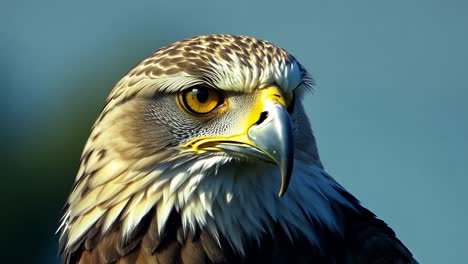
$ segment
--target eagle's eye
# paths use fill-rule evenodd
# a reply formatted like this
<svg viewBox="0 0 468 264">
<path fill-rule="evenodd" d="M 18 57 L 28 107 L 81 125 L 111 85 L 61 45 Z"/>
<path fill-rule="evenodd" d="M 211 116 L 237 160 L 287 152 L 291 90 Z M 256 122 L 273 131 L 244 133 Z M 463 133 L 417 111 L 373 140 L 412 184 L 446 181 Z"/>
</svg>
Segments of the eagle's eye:
<svg viewBox="0 0 468 264">
<path fill-rule="evenodd" d="M 190 113 L 197 115 L 204 115 L 208 114 L 215 109 L 224 102 L 224 98 L 220 92 L 208 87 L 202 86 L 196 86 L 185 90 L 179 93 L 179 101 L 183 107 Z"/>
</svg>

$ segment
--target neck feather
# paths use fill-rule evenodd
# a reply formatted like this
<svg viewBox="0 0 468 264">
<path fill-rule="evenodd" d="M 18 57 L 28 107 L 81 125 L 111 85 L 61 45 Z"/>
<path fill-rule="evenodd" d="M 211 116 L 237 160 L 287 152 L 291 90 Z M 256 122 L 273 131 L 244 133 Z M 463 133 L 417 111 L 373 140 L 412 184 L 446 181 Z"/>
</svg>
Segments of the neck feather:
<svg viewBox="0 0 468 264">
<path fill-rule="evenodd" d="M 114 225 L 120 223 L 122 232 L 122 239 L 128 239 L 136 229 L 141 220 L 153 207 L 156 211 L 158 233 L 162 234 L 172 210 L 178 211 L 184 233 L 201 229 L 208 230 L 218 241 L 221 236 L 225 237 L 234 249 L 243 253 L 246 240 L 259 240 L 262 235 L 273 232 L 275 224 L 279 224 L 290 238 L 297 234 L 301 234 L 314 244 L 320 245 L 318 230 L 325 228 L 340 236 L 342 232 L 340 219 L 332 208 L 339 206 L 346 206 L 353 209 L 353 202 L 346 199 L 343 195 L 346 191 L 318 166 L 296 158 L 292 179 L 288 190 L 283 197 L 278 197 L 277 192 L 280 182 L 279 172 L 276 166 L 269 164 L 239 162 L 228 157 L 219 155 L 213 155 L 196 160 L 187 158 L 177 166 L 168 165 L 163 168 L 159 167 L 149 171 L 132 174 L 132 181 L 127 182 L 123 180 L 106 183 L 100 191 L 101 195 L 114 196 L 102 205 L 93 207 L 79 215 L 80 203 L 70 206 L 63 222 L 63 233 L 67 234 L 66 248 L 73 246 L 93 227 L 99 226 L 101 232 L 105 233 Z M 127 186 L 120 190 L 119 185 Z"/>
</svg>

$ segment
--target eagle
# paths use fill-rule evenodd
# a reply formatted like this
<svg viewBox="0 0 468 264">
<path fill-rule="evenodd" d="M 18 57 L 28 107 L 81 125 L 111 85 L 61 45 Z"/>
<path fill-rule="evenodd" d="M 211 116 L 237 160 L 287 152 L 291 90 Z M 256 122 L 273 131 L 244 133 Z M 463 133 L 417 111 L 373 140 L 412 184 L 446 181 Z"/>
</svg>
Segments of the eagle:
<svg viewBox="0 0 468 264">
<path fill-rule="evenodd" d="M 189 38 L 159 49 L 128 72 L 115 86 L 108 96 L 104 107 L 94 124 L 81 156 L 80 167 L 65 206 L 59 229 L 59 252 L 62 263 L 180 263 L 187 264 L 210 263 L 417 263 L 410 252 L 396 236 L 393 230 L 366 208 L 327 173 L 320 159 L 315 138 L 301 100 L 314 85 L 312 78 L 303 65 L 285 50 L 269 42 L 251 37 L 215 34 Z"/>
</svg>

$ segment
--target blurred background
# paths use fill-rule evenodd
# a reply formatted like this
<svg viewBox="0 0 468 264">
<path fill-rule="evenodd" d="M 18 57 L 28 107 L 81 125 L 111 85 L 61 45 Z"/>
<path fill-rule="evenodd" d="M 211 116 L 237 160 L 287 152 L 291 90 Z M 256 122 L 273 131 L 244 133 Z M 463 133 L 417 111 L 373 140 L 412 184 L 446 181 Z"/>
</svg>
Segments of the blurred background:
<svg viewBox="0 0 468 264">
<path fill-rule="evenodd" d="M 323 162 L 331 174 L 396 231 L 399 237 L 412 251 L 421 263 L 463 263 L 468 257 L 468 172 L 468 1 L 395 0 L 391 1 L 193 1 L 182 2 L 172 1 L 22 1 L 1 1 L 0 10 L 0 37 L 1 129 L 2 151 L 0 239 L 3 263 L 57 263 L 57 237 L 55 233 L 63 206 L 78 168 L 79 158 L 91 126 L 102 107 L 106 96 L 116 82 L 137 63 L 158 48 L 178 40 L 200 34 L 221 33 L 249 35 L 268 40 L 289 50 L 310 70 L 317 83 L 316 91 L 305 99 L 305 104 L 318 140 Z"/>
</svg>

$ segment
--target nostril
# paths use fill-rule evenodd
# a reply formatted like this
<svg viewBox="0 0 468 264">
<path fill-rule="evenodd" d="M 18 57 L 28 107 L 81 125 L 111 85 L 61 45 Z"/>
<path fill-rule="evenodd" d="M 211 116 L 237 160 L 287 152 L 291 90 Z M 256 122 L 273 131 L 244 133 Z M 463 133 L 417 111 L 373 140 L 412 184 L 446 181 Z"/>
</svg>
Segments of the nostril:
<svg viewBox="0 0 468 264">
<path fill-rule="evenodd" d="M 263 111 L 260 115 L 260 116 L 258 120 L 255 124 L 258 125 L 260 124 L 267 119 L 268 115 L 268 112 L 267 111 Z"/>
</svg>

